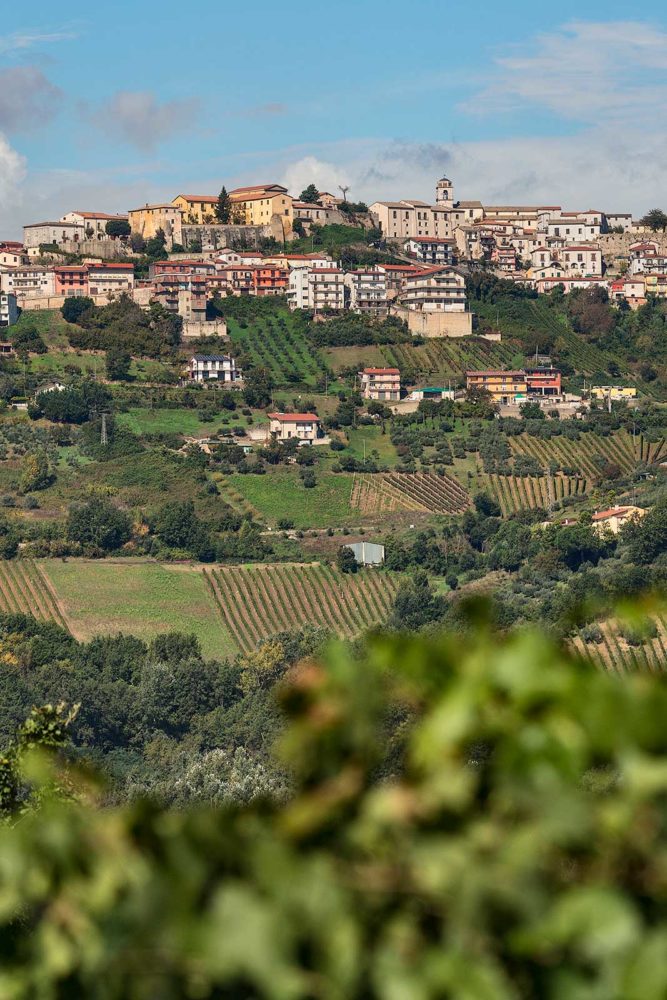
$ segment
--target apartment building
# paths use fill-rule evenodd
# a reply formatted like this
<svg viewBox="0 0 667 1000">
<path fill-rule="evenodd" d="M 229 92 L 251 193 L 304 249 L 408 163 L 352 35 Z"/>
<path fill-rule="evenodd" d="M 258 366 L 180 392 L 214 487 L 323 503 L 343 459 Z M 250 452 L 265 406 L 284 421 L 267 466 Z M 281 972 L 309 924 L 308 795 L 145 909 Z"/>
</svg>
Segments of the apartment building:
<svg viewBox="0 0 667 1000">
<path fill-rule="evenodd" d="M 525 374 L 528 396 L 555 397 L 561 395 L 561 373 L 552 367 L 538 366 L 537 367 L 524 369 Z"/>
<path fill-rule="evenodd" d="M 541 246 L 535 249 L 530 255 L 532 267 L 536 270 L 546 268 L 549 264 L 560 263 L 564 272 L 569 273 L 574 271 L 589 276 L 602 276 L 602 253 L 597 246 L 589 244 L 572 244 L 564 243 L 552 248 Z"/>
<path fill-rule="evenodd" d="M 388 310 L 387 287 L 386 273 L 382 267 L 376 267 L 348 272 L 344 275 L 344 281 L 346 288 L 346 303 L 351 311 L 365 314 L 378 318 L 385 318 Z"/>
<path fill-rule="evenodd" d="M 434 265 L 451 265 L 454 254 L 455 242 L 453 238 L 438 238 L 427 236 L 414 236 L 404 243 L 404 252 L 414 257 L 423 264 Z"/>
<path fill-rule="evenodd" d="M 0 294 L 0 327 L 8 327 L 17 322 L 19 313 L 16 295 L 12 293 L 2 291 Z"/>
<path fill-rule="evenodd" d="M 364 398 L 382 401 L 400 401 L 401 393 L 400 370 L 396 368 L 365 368 L 359 374 L 361 391 Z"/>
<path fill-rule="evenodd" d="M 59 245 L 69 241 L 78 242 L 85 240 L 85 225 L 81 222 L 48 221 L 25 225 L 23 229 L 23 242 L 26 250 L 35 249 L 43 245 Z"/>
<path fill-rule="evenodd" d="M 450 217 L 452 208 L 446 204 L 430 205 L 426 202 L 420 201 L 403 200 L 395 202 L 375 202 L 368 209 L 376 217 L 377 223 L 386 238 L 406 239 L 419 236 L 440 237 L 449 237 L 451 233 Z"/>
<path fill-rule="evenodd" d="M 450 268 L 443 266 L 423 269 L 405 277 L 400 295 L 400 302 L 410 310 L 425 312 L 466 312 L 465 279 Z"/>
<path fill-rule="evenodd" d="M 383 264 L 382 268 L 385 274 L 388 299 L 392 299 L 398 296 L 403 287 L 404 281 L 408 276 L 416 274 L 423 270 L 423 265 L 415 265 L 403 264 L 395 265 Z"/>
<path fill-rule="evenodd" d="M 548 221 L 561 215 L 561 206 L 554 206 L 496 205 L 485 205 L 483 218 L 485 222 L 494 220 L 504 222 L 510 222 L 519 228 L 528 229 L 545 229 Z"/>
<path fill-rule="evenodd" d="M 193 259 L 191 260 L 167 260 L 155 261 L 149 265 L 149 278 L 153 278 L 160 275 L 167 274 L 198 274 L 210 277 L 214 276 L 216 272 L 216 266 L 213 261 L 197 260 Z"/>
<path fill-rule="evenodd" d="M 320 421 L 317 415 L 313 413 L 269 413 L 269 432 L 278 440 L 284 441 L 295 438 L 302 442 L 314 442 L 321 434 L 321 429 Z"/>
<path fill-rule="evenodd" d="M 486 371 L 466 371 L 466 387 L 469 392 L 484 391 L 488 393 L 494 402 L 504 405 L 509 405 L 525 401 L 527 397 L 527 384 L 525 372 L 519 371 L 484 370 Z"/>
<path fill-rule="evenodd" d="M 196 325 L 205 323 L 208 292 L 206 276 L 195 274 L 170 274 L 166 273 L 156 276 L 152 281 L 152 291 L 151 298 L 162 305 L 170 312 L 177 314 L 182 317 L 185 323 Z"/>
<path fill-rule="evenodd" d="M 124 214 L 110 214 L 97 212 L 81 211 L 68 212 L 62 217 L 61 222 L 70 223 L 82 226 L 85 239 L 105 241 L 112 239 L 106 232 L 106 224 L 111 221 L 128 221 L 128 216 Z"/>
<path fill-rule="evenodd" d="M 147 204 L 139 208 L 133 209 L 128 212 L 128 219 L 132 232 L 138 234 L 146 241 L 156 236 L 159 230 L 163 231 L 169 248 L 175 243 L 182 244 L 182 228 L 183 214 L 180 208 L 172 204 Z"/>
<path fill-rule="evenodd" d="M 209 287 L 217 289 L 227 295 L 239 296 L 252 294 L 254 286 L 254 265 L 236 264 L 232 264 L 217 268 L 215 278 L 209 279 Z"/>
<path fill-rule="evenodd" d="M 5 292 L 10 292 L 16 295 L 19 305 L 29 299 L 54 296 L 55 292 L 55 278 L 53 268 L 35 265 L 21 265 L 19 268 L 0 268 L 0 289 Z"/>
<path fill-rule="evenodd" d="M 110 299 L 118 298 L 123 294 L 130 294 L 134 288 L 134 267 L 132 263 L 109 262 L 99 262 L 87 264 L 88 276 L 88 293 L 92 296 L 106 296 Z"/>
<path fill-rule="evenodd" d="M 601 277 L 575 276 L 576 277 L 569 276 L 561 270 L 560 276 L 541 276 L 536 273 L 531 275 L 533 285 L 539 293 L 546 293 L 552 291 L 556 286 L 561 285 L 567 295 L 574 289 L 589 289 L 595 287 L 599 287 L 607 289 L 608 283 L 605 278 Z"/>
<path fill-rule="evenodd" d="M 491 260 L 497 270 L 511 274 L 517 271 L 517 252 L 514 246 L 510 245 L 496 245 L 491 252 Z"/>
<path fill-rule="evenodd" d="M 554 217 L 547 222 L 545 229 L 547 236 L 561 237 L 568 243 L 590 243 L 599 239 L 602 229 L 602 224 L 597 218 L 597 213 L 587 214 L 571 213 L 561 213 L 560 217 Z"/>
<path fill-rule="evenodd" d="M 74 297 L 86 296 L 89 294 L 88 281 L 88 268 L 84 265 L 62 265 L 53 268 L 54 278 L 54 292 L 55 296 Z"/>
<path fill-rule="evenodd" d="M 191 381 L 202 383 L 209 383 L 214 382 L 218 384 L 233 385 L 242 380 L 242 373 L 236 366 L 235 358 L 220 354 L 194 354 L 188 361 L 188 376 Z"/>
<path fill-rule="evenodd" d="M 289 279 L 287 272 L 276 264 L 263 262 L 252 267 L 253 288 L 252 293 L 257 296 L 273 296 L 287 294 Z"/>
<path fill-rule="evenodd" d="M 268 226 L 275 219 L 280 221 L 284 234 L 291 233 L 294 214 L 293 209 L 293 200 L 285 188 L 277 184 L 265 184 L 234 189 L 228 193 L 232 204 L 232 221 L 242 224 L 251 225 Z"/>
<path fill-rule="evenodd" d="M 667 256 L 658 252 L 653 252 L 645 251 L 640 254 L 635 255 L 631 258 L 629 270 L 631 275 L 662 275 L 667 274 Z"/>
<path fill-rule="evenodd" d="M 345 303 L 345 275 L 340 269 L 334 267 L 322 268 L 307 268 L 299 267 L 291 270 L 289 274 L 289 284 L 287 294 L 288 302 L 290 309 L 308 309 L 316 313 L 327 310 L 340 311 L 344 309 Z"/>
<path fill-rule="evenodd" d="M 327 269 L 334 266 L 332 259 L 329 255 L 320 253 L 318 254 L 300 254 L 278 253 L 259 260 L 257 263 L 261 263 L 276 264 L 281 267 L 286 271 L 290 271 L 296 268 L 322 268 Z"/>
<path fill-rule="evenodd" d="M 182 213 L 183 224 L 194 225 L 212 224 L 216 221 L 215 211 L 218 203 L 218 197 L 214 195 L 179 194 L 171 203 Z"/>
</svg>

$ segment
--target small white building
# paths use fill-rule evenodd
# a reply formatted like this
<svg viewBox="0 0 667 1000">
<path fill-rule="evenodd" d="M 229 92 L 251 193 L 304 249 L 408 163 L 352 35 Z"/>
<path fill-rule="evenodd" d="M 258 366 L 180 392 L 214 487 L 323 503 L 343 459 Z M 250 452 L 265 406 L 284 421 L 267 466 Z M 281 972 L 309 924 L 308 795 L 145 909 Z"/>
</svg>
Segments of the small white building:
<svg viewBox="0 0 667 1000">
<path fill-rule="evenodd" d="M 230 356 L 219 354 L 195 354 L 189 359 L 188 368 L 190 380 L 201 383 L 215 382 L 221 384 L 232 385 L 242 380 L 242 372 L 237 369 L 235 359 Z"/>
<path fill-rule="evenodd" d="M 20 305 L 27 299 L 55 296 L 55 274 L 53 268 L 31 264 L 13 268 L 0 267 L 0 290 L 15 294 Z"/>
<path fill-rule="evenodd" d="M 121 221 L 128 222 L 128 214 L 112 214 L 84 211 L 72 211 L 62 217 L 61 222 L 82 225 L 85 239 L 107 241 L 113 239 L 106 233 L 106 224 L 111 221 Z"/>
<path fill-rule="evenodd" d="M 8 327 L 17 322 L 18 315 L 17 297 L 12 293 L 4 292 L 0 292 L 0 327 Z"/>
<path fill-rule="evenodd" d="M 270 423 L 269 428 L 270 433 L 278 440 L 283 441 L 295 438 L 304 442 L 313 442 L 321 435 L 320 421 L 317 415 L 313 413 L 275 413 L 268 414 Z"/>
</svg>

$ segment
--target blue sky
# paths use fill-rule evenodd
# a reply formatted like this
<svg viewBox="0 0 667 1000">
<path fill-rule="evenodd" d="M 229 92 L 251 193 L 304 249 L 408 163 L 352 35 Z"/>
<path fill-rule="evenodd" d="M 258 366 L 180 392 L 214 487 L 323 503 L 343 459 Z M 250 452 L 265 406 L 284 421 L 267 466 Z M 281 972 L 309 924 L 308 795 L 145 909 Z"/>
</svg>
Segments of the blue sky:
<svg viewBox="0 0 667 1000">
<path fill-rule="evenodd" d="M 500 201 L 554 200 L 570 207 L 641 211 L 659 202 L 665 189 L 666 137 L 660 134 L 667 97 L 667 13 L 663 0 L 645 0 L 639 13 L 614 0 L 589 0 L 585 6 L 564 0 L 546 11 L 534 2 L 462 0 L 356 0 L 327 5 L 291 0 L 278 4 L 257 0 L 250 4 L 137 0 L 87 6 L 67 19 L 51 1 L 38 0 L 26 8 L 16 4 L 3 12 L 0 42 L 0 237 L 16 235 L 21 223 L 59 215 L 74 208 L 121 211 L 138 203 L 261 180 L 281 180 L 298 190 L 312 179 L 321 187 L 351 184 L 350 198 L 431 197 L 436 176 L 449 173 L 461 197 Z"/>
</svg>

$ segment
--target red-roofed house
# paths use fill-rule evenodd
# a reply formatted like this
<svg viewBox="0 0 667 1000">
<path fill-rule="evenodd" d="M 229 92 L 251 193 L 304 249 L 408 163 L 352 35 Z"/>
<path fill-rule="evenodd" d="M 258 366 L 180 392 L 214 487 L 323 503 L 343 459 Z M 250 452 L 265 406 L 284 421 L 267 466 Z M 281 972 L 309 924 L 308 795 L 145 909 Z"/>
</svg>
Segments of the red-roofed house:
<svg viewBox="0 0 667 1000">
<path fill-rule="evenodd" d="M 609 508 L 595 513 L 592 517 L 593 526 L 597 533 L 601 534 L 608 530 L 613 534 L 617 536 L 623 526 L 632 521 L 641 519 L 647 513 L 646 509 L 641 508 L 631 505 L 626 506 Z"/>
</svg>

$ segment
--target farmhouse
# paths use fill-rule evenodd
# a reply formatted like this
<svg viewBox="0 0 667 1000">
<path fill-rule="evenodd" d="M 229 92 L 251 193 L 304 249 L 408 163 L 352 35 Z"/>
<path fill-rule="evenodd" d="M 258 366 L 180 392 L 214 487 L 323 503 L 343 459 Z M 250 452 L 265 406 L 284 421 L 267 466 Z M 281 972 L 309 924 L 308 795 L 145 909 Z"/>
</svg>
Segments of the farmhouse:
<svg viewBox="0 0 667 1000">
<path fill-rule="evenodd" d="M 506 405 L 517 402 L 524 402 L 527 397 L 527 386 L 526 375 L 524 371 L 511 371 L 488 370 L 484 371 L 466 371 L 466 386 L 469 391 L 487 391 L 494 401 Z"/>
<path fill-rule="evenodd" d="M 359 374 L 362 394 L 364 398 L 383 401 L 400 401 L 401 386 L 400 381 L 400 370 L 396 368 L 366 368 Z"/>
<path fill-rule="evenodd" d="M 193 354 L 188 363 L 189 380 L 201 383 L 214 382 L 232 384 L 241 380 L 242 376 L 241 371 L 237 369 L 235 359 L 230 356 L 219 354 Z"/>
<path fill-rule="evenodd" d="M 646 509 L 630 505 L 629 506 L 615 507 L 597 512 L 592 516 L 593 528 L 600 534 L 608 530 L 615 535 L 619 534 L 622 527 L 629 522 L 640 519 L 647 513 Z"/>
<path fill-rule="evenodd" d="M 307 442 L 315 441 L 321 435 L 320 421 L 317 415 L 313 413 L 269 413 L 270 434 L 275 436 L 278 440 L 285 440 L 296 438 L 300 441 Z"/>
</svg>

